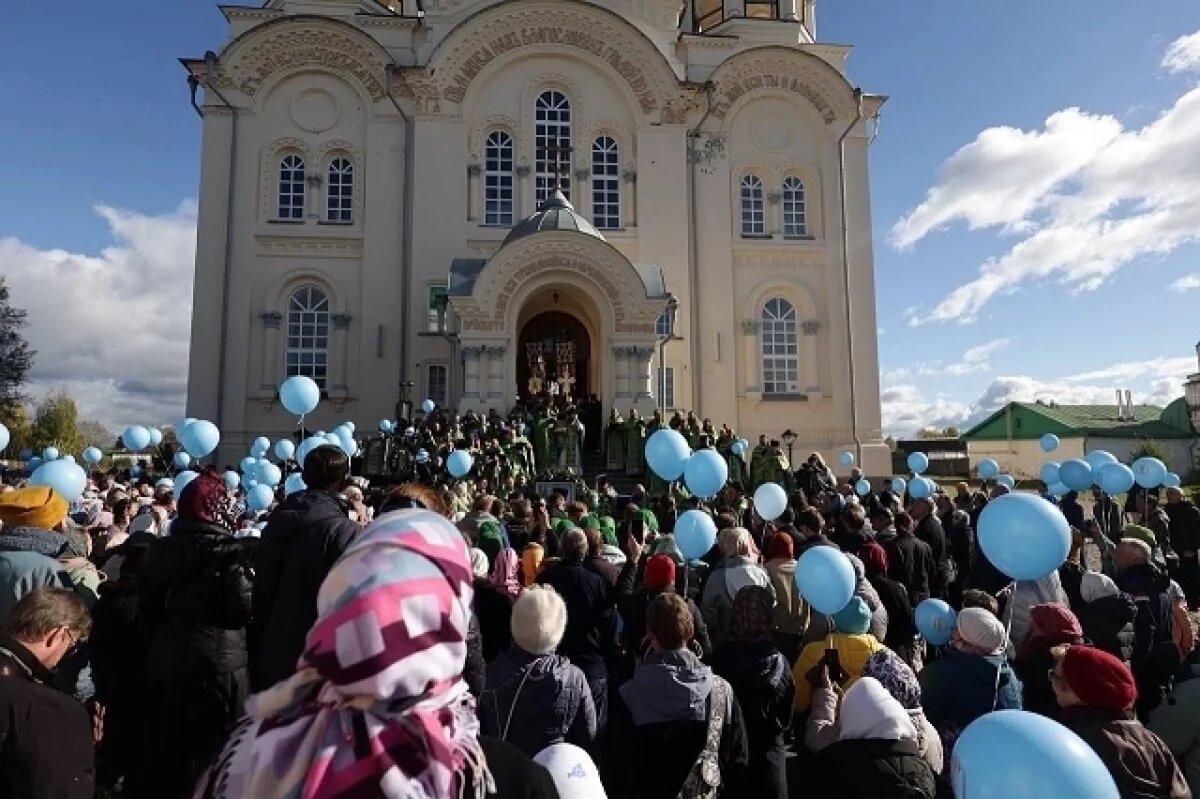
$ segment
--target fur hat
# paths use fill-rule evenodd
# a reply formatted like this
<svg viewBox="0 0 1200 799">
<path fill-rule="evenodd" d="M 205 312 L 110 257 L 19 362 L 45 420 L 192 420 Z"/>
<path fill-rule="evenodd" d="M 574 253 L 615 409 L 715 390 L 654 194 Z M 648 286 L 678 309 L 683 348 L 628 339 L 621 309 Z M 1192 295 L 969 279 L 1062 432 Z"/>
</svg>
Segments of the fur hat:
<svg viewBox="0 0 1200 799">
<path fill-rule="evenodd" d="M 551 587 L 530 586 L 514 603 L 511 619 L 511 629 L 513 640 L 519 647 L 530 654 L 541 655 L 553 652 L 558 646 L 564 634 L 567 620 L 567 610 L 563 600 Z"/>
<path fill-rule="evenodd" d="M 19 527 L 28 527 L 50 530 L 67 518 L 69 507 L 67 500 L 48 486 L 28 486 L 0 495 L 0 521 L 4 528 Z"/>
</svg>

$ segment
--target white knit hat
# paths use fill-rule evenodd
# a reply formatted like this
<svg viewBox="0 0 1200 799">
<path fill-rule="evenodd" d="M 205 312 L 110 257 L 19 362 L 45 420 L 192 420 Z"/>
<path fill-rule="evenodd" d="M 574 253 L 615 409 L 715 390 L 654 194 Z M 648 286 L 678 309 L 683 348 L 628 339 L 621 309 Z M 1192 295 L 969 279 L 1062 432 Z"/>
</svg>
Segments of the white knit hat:
<svg viewBox="0 0 1200 799">
<path fill-rule="evenodd" d="M 1004 648 L 1006 640 L 1005 628 L 996 616 L 985 608 L 966 608 L 959 612 L 956 625 L 957 631 L 961 638 L 969 644 L 986 652 L 995 652 Z"/>
<path fill-rule="evenodd" d="M 1101 598 L 1118 595 L 1119 591 L 1118 587 L 1112 579 L 1102 573 L 1088 571 L 1082 575 L 1080 591 L 1084 601 L 1089 603 Z"/>
<path fill-rule="evenodd" d="M 557 648 L 564 634 L 567 620 L 567 611 L 564 601 L 551 587 L 530 586 L 514 603 L 511 619 L 511 629 L 513 640 L 520 648 L 529 653 L 539 655 L 551 653 Z"/>
</svg>

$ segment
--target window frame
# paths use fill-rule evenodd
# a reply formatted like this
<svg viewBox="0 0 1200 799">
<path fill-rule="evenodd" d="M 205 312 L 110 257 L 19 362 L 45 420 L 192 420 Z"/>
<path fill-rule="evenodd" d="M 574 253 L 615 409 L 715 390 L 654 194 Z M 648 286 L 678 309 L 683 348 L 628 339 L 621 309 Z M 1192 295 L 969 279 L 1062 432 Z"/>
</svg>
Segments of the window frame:
<svg viewBox="0 0 1200 799">
<path fill-rule="evenodd" d="M 510 227 L 514 224 L 516 187 L 515 172 L 515 139 L 509 131 L 501 129 L 495 129 L 488 132 L 484 142 L 484 225 Z M 507 188 L 507 200 L 503 195 Z"/>
<path fill-rule="evenodd" d="M 797 175 L 787 175 L 781 185 L 781 199 L 780 203 L 783 235 L 785 239 L 807 239 L 812 238 L 808 222 L 807 193 L 807 187 L 803 178 Z M 789 183 L 796 184 L 789 188 Z M 798 217 L 798 221 L 794 217 Z"/>
<path fill-rule="evenodd" d="M 438 361 L 433 361 L 425 363 L 425 386 L 424 397 L 433 401 L 440 408 L 448 407 L 450 399 L 449 372 L 449 364 Z M 435 381 L 432 374 L 437 370 L 441 372 L 441 397 L 437 396 L 438 392 L 434 390 Z"/>
<path fill-rule="evenodd" d="M 326 172 L 327 179 L 325 193 L 326 211 L 325 222 L 331 224 L 354 224 L 354 200 L 356 173 L 354 160 L 347 155 L 339 154 L 330 159 Z M 338 164 L 344 165 L 344 169 L 338 171 Z M 334 188 L 340 189 L 338 195 L 334 195 Z"/>
<path fill-rule="evenodd" d="M 301 375 L 307 376 L 314 380 L 323 391 L 328 388 L 329 371 L 330 335 L 332 322 L 331 297 L 327 290 L 317 284 L 305 283 L 289 292 L 285 317 L 284 373 L 286 377 Z"/>
<path fill-rule="evenodd" d="M 551 195 L 556 185 L 570 202 L 571 194 L 570 157 L 566 174 L 558 175 L 557 170 L 561 160 L 557 154 L 553 160 L 543 153 L 552 140 L 558 146 L 572 146 L 572 102 L 566 92 L 557 88 L 548 88 L 539 92 L 534 101 L 534 195 L 535 207 L 539 208 Z"/>
<path fill-rule="evenodd" d="M 750 19 L 758 19 L 777 20 L 780 18 L 778 0 L 746 0 L 744 6 L 745 18 Z M 752 13 L 751 8 L 758 7 L 768 9 L 768 14 L 764 16 Z"/>
<path fill-rule="evenodd" d="M 800 360 L 799 356 L 800 336 L 800 327 L 798 311 L 795 304 L 783 296 L 771 296 L 763 302 L 759 315 L 759 352 L 762 395 L 767 396 L 796 396 L 800 394 Z"/>
<path fill-rule="evenodd" d="M 287 222 L 303 222 L 305 218 L 307 186 L 307 164 L 303 155 L 293 152 L 278 154 L 276 163 L 277 169 L 276 194 L 276 220 Z M 285 205 L 285 196 L 288 201 Z"/>
<path fill-rule="evenodd" d="M 739 202 L 739 227 L 741 238 L 769 238 L 766 223 L 766 201 L 763 179 L 753 172 L 747 172 L 740 177 L 738 194 Z"/>
<path fill-rule="evenodd" d="M 659 403 L 668 410 L 676 410 L 675 397 L 675 367 L 660 364 L 656 372 L 656 390 L 660 392 Z"/>
<path fill-rule="evenodd" d="M 606 134 L 602 134 L 593 139 L 591 149 L 591 169 L 592 223 L 598 230 L 618 230 L 622 228 L 622 212 L 620 144 L 616 137 Z"/>
<path fill-rule="evenodd" d="M 443 323 L 439 326 L 437 315 L 437 307 L 435 301 L 438 296 L 448 296 L 448 287 L 443 283 L 430 283 L 427 288 L 427 314 L 426 333 L 446 333 L 450 328 L 450 312 L 448 307 Z"/>
</svg>

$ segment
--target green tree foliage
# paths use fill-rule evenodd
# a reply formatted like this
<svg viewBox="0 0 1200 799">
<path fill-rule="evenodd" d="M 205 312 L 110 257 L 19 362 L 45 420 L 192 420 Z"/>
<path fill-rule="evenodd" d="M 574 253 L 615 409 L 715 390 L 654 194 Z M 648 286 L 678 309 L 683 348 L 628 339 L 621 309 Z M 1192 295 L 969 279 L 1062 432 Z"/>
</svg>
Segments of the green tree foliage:
<svg viewBox="0 0 1200 799">
<path fill-rule="evenodd" d="M 15 410 L 23 405 L 22 389 L 35 354 L 23 337 L 22 330 L 27 325 L 26 312 L 10 305 L 8 288 L 5 279 L 0 275 L 0 419 L 7 419 Z"/>
<path fill-rule="evenodd" d="M 78 454 L 86 444 L 80 430 L 80 425 L 76 403 L 63 390 L 48 395 L 37 407 L 31 430 L 31 445 L 35 452 L 49 446 L 54 446 L 62 453 Z"/>
<path fill-rule="evenodd" d="M 1150 457 L 1159 459 L 1165 463 L 1169 463 L 1169 456 L 1167 450 L 1161 442 L 1153 439 L 1145 439 L 1137 448 L 1130 453 L 1129 458 L 1131 463 L 1141 457 Z"/>
<path fill-rule="evenodd" d="M 85 446 L 95 446 L 103 450 L 110 448 L 116 439 L 115 435 L 99 422 L 94 420 L 81 420 L 78 425 L 78 431 L 83 441 Z"/>
</svg>

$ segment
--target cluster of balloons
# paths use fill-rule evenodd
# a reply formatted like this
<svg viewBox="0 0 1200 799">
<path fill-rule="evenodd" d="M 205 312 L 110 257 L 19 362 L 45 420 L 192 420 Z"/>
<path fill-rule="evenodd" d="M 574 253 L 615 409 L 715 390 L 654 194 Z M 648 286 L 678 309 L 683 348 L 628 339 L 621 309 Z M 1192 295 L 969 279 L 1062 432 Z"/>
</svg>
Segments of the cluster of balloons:
<svg viewBox="0 0 1200 799">
<path fill-rule="evenodd" d="M 139 425 L 133 425 L 126 428 L 121 434 L 121 440 L 124 447 L 131 452 L 140 452 L 150 446 L 157 447 L 163 441 L 163 433 L 157 428 L 149 428 Z M 195 421 L 190 419 L 186 421 Z"/>
<path fill-rule="evenodd" d="M 669 482 L 683 478 L 688 490 L 694 495 L 701 498 L 711 498 L 719 492 L 728 479 L 728 464 L 720 454 L 710 449 L 693 452 L 683 435 L 672 429 L 660 429 L 651 435 L 645 446 L 645 454 L 648 465 L 661 478 Z"/>
<path fill-rule="evenodd" d="M 1135 485 L 1147 489 L 1180 485 L 1179 476 L 1170 472 L 1161 460 L 1151 457 L 1142 457 L 1135 460 L 1131 467 L 1121 463 L 1109 452 L 1102 450 L 1093 450 L 1081 458 L 1072 458 L 1060 462 L 1048 461 L 1040 467 L 1039 476 L 1053 496 L 1062 496 L 1071 491 L 1084 491 L 1095 485 L 1109 495 L 1128 493 Z"/>
</svg>

